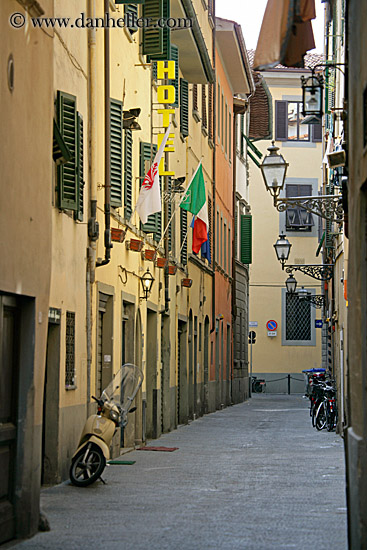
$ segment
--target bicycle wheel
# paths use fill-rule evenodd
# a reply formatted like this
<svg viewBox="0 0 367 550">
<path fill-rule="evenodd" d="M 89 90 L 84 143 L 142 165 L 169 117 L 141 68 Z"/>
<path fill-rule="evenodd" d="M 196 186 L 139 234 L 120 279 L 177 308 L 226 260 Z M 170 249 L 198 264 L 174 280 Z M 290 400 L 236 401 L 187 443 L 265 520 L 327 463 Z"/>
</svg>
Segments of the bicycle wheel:
<svg viewBox="0 0 367 550">
<path fill-rule="evenodd" d="M 70 479 L 73 484 L 80 487 L 85 487 L 95 482 L 101 475 L 105 467 L 106 461 L 104 456 L 101 450 L 98 446 L 89 444 L 78 452 L 71 465 L 70 472 Z"/>
<path fill-rule="evenodd" d="M 327 420 L 325 403 L 321 402 L 317 410 L 315 421 L 315 423 L 316 429 L 320 431 L 326 427 L 326 422 Z"/>
<path fill-rule="evenodd" d="M 312 426 L 315 427 L 315 422 L 317 410 L 318 406 L 316 401 L 313 402 L 313 403 L 311 412 L 310 412 L 312 420 Z"/>
</svg>

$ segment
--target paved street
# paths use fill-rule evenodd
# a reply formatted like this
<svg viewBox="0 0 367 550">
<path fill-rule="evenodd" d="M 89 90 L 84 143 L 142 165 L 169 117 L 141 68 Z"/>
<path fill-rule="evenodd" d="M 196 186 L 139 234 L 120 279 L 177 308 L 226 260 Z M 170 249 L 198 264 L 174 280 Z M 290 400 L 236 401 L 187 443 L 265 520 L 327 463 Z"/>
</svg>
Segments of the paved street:
<svg viewBox="0 0 367 550">
<path fill-rule="evenodd" d="M 231 407 L 199 419 L 149 444 L 180 448 L 173 452 L 151 452 L 133 451 L 122 458 L 137 461 L 134 465 L 109 466 L 105 472 L 106 487 L 100 481 L 86 490 L 73 487 L 68 482 L 42 491 L 42 505 L 51 525 L 51 530 L 11 547 L 21 550 L 36 549 L 143 550 L 168 549 L 274 550 L 319 548 L 346 550 L 346 521 L 343 441 L 334 433 L 318 432 L 311 426 L 307 401 L 300 396 L 256 395 L 249 402 Z"/>
</svg>

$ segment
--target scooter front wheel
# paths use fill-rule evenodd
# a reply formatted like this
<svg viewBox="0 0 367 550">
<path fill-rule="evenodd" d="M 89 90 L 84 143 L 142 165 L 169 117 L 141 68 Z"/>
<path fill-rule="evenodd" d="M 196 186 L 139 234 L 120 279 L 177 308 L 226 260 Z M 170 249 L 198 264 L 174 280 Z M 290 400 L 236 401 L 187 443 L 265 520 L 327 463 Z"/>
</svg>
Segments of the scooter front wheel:
<svg viewBox="0 0 367 550">
<path fill-rule="evenodd" d="M 101 476 L 106 464 L 106 460 L 100 448 L 97 445 L 89 444 L 80 450 L 74 458 L 70 468 L 70 479 L 73 484 L 80 487 L 84 487 L 93 483 Z"/>
</svg>

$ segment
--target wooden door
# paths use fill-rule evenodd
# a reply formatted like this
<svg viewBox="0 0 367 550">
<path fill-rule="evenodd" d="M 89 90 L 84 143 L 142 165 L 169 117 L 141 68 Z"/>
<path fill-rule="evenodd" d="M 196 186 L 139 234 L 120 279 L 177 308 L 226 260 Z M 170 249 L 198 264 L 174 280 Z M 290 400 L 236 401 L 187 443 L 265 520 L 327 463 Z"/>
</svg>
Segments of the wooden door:
<svg viewBox="0 0 367 550">
<path fill-rule="evenodd" d="M 1 360 L 0 379 L 0 505 L 0 544 L 13 538 L 15 533 L 14 494 L 17 425 L 17 405 L 19 370 L 19 348 L 20 312 L 15 298 L 8 296 L 0 295 L 0 356 Z"/>
</svg>

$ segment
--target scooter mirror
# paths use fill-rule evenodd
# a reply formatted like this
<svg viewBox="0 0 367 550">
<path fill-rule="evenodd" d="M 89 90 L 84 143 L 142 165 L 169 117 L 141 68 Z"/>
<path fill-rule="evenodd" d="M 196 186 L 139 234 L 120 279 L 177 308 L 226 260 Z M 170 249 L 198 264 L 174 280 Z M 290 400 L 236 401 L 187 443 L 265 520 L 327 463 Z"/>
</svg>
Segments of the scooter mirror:
<svg viewBox="0 0 367 550">
<path fill-rule="evenodd" d="M 127 412 L 131 413 L 135 412 L 137 409 L 136 405 L 135 407 L 133 407 Z"/>
</svg>

